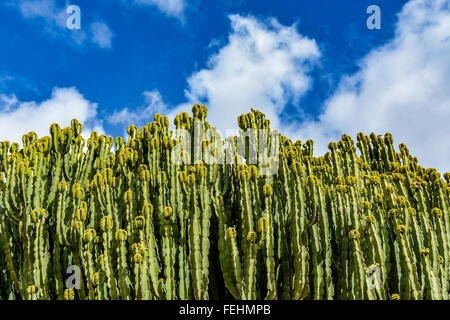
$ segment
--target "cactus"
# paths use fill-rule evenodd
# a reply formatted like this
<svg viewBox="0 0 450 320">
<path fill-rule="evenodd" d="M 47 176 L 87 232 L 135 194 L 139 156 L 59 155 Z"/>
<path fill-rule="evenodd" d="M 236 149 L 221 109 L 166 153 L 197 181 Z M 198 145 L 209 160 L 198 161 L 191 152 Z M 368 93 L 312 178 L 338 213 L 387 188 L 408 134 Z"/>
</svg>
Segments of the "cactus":
<svg viewBox="0 0 450 320">
<path fill-rule="evenodd" d="M 270 128 L 270 121 L 257 109 L 238 117 L 239 135 L 223 138 L 207 121 L 207 107 L 195 104 L 190 115 L 184 112 L 176 116 L 172 128 L 167 117 L 155 113 L 154 121 L 141 128 L 129 125 L 127 139 L 110 137 L 93 132 L 86 142 L 81 135 L 83 125 L 74 119 L 66 129 L 52 123 L 49 136 L 39 137 L 33 132 L 24 135 L 21 144 L 0 141 L 0 299 L 51 300 L 78 300 L 267 299 L 372 299 L 448 299 L 450 288 L 450 173 L 440 174 L 435 169 L 421 167 L 403 143 L 397 153 L 391 133 L 384 136 L 358 134 L 356 143 L 345 133 L 340 141 L 329 143 L 329 152 L 320 157 L 314 156 L 312 140 L 294 142 Z M 67 283 L 67 267 L 79 266 L 75 287 Z"/>
</svg>

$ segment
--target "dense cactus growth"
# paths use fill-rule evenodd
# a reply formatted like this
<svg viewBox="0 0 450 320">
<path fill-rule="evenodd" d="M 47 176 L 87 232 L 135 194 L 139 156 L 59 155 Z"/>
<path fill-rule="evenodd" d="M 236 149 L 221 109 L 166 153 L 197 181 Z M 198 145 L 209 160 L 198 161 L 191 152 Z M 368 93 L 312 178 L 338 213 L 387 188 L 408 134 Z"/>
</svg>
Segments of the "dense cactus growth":
<svg viewBox="0 0 450 320">
<path fill-rule="evenodd" d="M 313 141 L 292 141 L 269 128 L 269 122 L 261 112 L 254 110 L 238 118 L 241 135 L 223 140 L 206 120 L 207 107 L 194 105 L 192 117 L 183 112 L 175 118 L 174 128 L 170 128 L 168 118 L 157 114 L 152 122 L 141 128 L 129 126 L 127 140 L 92 133 L 86 143 L 81 135 L 82 125 L 75 119 L 67 129 L 52 124 L 49 136 L 39 138 L 32 132 L 23 136 L 23 145 L 0 141 L 0 299 L 330 299 L 448 299 L 450 278 L 450 224 L 449 207 L 450 173 L 445 174 L 446 183 L 436 170 L 423 168 L 402 143 L 397 154 L 391 134 L 382 136 L 358 134 L 356 143 L 346 134 L 341 141 L 329 143 L 329 152 L 322 157 L 313 157 Z M 78 266 L 81 272 L 77 288 L 67 287 L 68 266 Z M 249 128 L 257 131 L 255 136 L 247 134 Z M 185 129 L 188 135 L 182 135 L 176 129 Z M 256 162 L 250 160 L 252 152 L 257 155 Z"/>
</svg>

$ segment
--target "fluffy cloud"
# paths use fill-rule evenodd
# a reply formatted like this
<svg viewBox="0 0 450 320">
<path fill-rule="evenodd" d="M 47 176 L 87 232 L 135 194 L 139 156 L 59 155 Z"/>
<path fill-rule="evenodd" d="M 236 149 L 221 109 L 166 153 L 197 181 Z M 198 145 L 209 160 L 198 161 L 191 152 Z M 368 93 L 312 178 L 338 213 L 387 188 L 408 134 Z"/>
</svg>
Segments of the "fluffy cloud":
<svg viewBox="0 0 450 320">
<path fill-rule="evenodd" d="M 336 92 L 324 102 L 321 113 L 317 120 L 308 120 L 301 123 L 281 123 L 280 118 L 287 104 L 293 104 L 303 113 L 299 100 L 312 86 L 312 79 L 308 73 L 321 56 L 316 42 L 301 35 L 297 30 L 297 26 L 284 26 L 274 19 L 262 21 L 250 16 L 230 15 L 231 29 L 227 43 L 211 56 L 206 67 L 192 74 L 187 80 L 186 103 L 170 109 L 171 117 L 182 111 L 188 111 L 193 103 L 199 102 L 209 105 L 209 121 L 224 132 L 229 128 L 236 128 L 236 116 L 254 106 L 262 110 L 271 119 L 273 128 L 280 128 L 286 135 L 303 140 L 310 138 L 316 139 L 316 153 L 323 154 L 329 141 L 338 139 L 343 132 L 355 137 L 357 132 L 383 134 L 388 131 L 392 133 L 397 144 L 404 141 L 425 166 L 435 167 L 441 171 L 448 171 L 450 166 L 450 92 L 447 87 L 450 80 L 450 13 L 448 0 L 410 0 L 399 13 L 395 36 L 389 43 L 374 49 L 359 62 L 359 72 L 343 76 Z M 108 119 L 109 123 L 127 125 L 131 123 L 144 124 L 151 120 L 155 112 L 168 112 L 168 108 L 158 91 L 144 92 L 147 104 L 134 110 L 126 109 L 117 111 Z M 28 107 L 27 103 L 18 103 L 15 96 L 3 96 L 0 100 L 0 107 L 7 111 L 0 119 L 5 119 L 15 113 L 11 111 L 12 106 L 19 104 Z M 43 12 L 52 12 L 51 7 L 35 8 L 31 6 L 25 9 L 24 16 L 38 15 L 43 16 Z M 159 9 L 176 13 L 177 2 L 168 1 Z M 21 132 L 32 125 L 31 121 L 21 130 L 6 129 L 4 133 Z M 160 1 L 138 0 L 142 4 L 159 5 Z M 31 106 L 42 106 L 45 102 Z M 96 117 L 85 115 L 85 119 Z M 50 0 L 40 0 L 45 4 Z M 54 94 L 49 101 L 56 99 Z M 2 128 L 9 124 L 7 120 Z"/>
<path fill-rule="evenodd" d="M 314 40 L 307 39 L 297 32 L 295 26 L 282 26 L 275 20 L 261 21 L 254 18 L 235 15 L 230 16 L 232 28 L 227 44 L 209 59 L 208 67 L 189 76 L 186 94 L 189 101 L 172 110 L 172 116 L 181 111 L 187 111 L 192 104 L 199 101 L 209 106 L 209 121 L 222 130 L 236 127 L 236 117 L 241 112 L 255 106 L 265 112 L 272 121 L 272 128 L 278 128 L 295 139 L 315 138 L 317 155 L 326 152 L 328 141 L 339 139 L 342 133 L 348 133 L 355 137 L 358 132 L 383 134 L 390 131 L 398 143 L 405 142 L 425 166 L 435 167 L 441 171 L 448 171 L 450 166 L 450 92 L 447 87 L 450 80 L 450 13 L 448 0 L 410 0 L 399 13 L 394 40 L 384 45 L 374 49 L 359 62 L 359 71 L 354 74 L 343 76 L 336 92 L 324 102 L 321 113 L 317 120 L 307 120 L 302 123 L 280 123 L 280 117 L 286 104 L 293 103 L 303 115 L 298 99 L 311 87 L 311 78 L 307 75 L 310 68 L 321 56 Z"/>
<path fill-rule="evenodd" d="M 390 131 L 398 143 L 405 142 L 423 165 L 436 168 L 444 172 L 450 170 L 450 91 L 448 87 L 450 80 L 450 13 L 448 0 L 411 0 L 404 6 L 399 15 L 395 37 L 392 41 L 381 47 L 375 49 L 360 61 L 360 70 L 355 74 L 344 76 L 338 89 L 324 104 L 323 111 L 318 120 L 302 123 L 300 131 L 296 125 L 288 128 L 290 133 L 303 140 L 310 137 L 315 139 L 320 154 L 326 151 L 327 141 L 339 139 L 339 134 L 346 133 L 354 136 L 359 132 L 382 134 Z"/>
<path fill-rule="evenodd" d="M 114 125 L 123 125 L 127 126 L 131 124 L 134 124 L 138 126 L 141 126 L 153 121 L 154 114 L 158 112 L 163 113 L 167 112 L 167 106 L 164 102 L 160 94 L 156 89 L 152 91 L 146 91 L 143 93 L 145 101 L 145 105 L 131 110 L 128 108 L 123 109 L 119 111 L 115 111 L 111 116 L 107 118 L 108 122 Z"/>
<path fill-rule="evenodd" d="M 52 0 L 37 0 L 33 1 L 29 0 L 20 0 L 16 2 L 19 9 L 22 14 L 25 18 L 32 18 L 41 17 L 47 20 L 48 23 L 55 25 L 59 27 L 65 27 L 66 15 L 65 11 L 57 8 L 55 2 Z"/>
<path fill-rule="evenodd" d="M 134 4 L 135 3 L 139 5 L 149 5 L 156 6 L 160 10 L 169 16 L 175 16 L 173 17 L 183 18 L 183 15 L 186 4 L 184 0 L 134 0 Z"/>
<path fill-rule="evenodd" d="M 31 101 L 29 102 L 22 102 L 17 99 L 15 95 L 10 95 L 0 94 L 0 134 L 1 140 L 7 140 L 21 143 L 22 135 L 31 131 L 35 131 L 39 137 L 49 135 L 49 128 L 51 124 L 55 122 L 59 123 L 61 127 L 69 126 L 72 119 L 76 118 L 84 124 L 83 134 L 86 138 L 93 129 L 103 134 L 103 129 L 101 123 L 96 119 L 97 111 L 97 104 L 87 100 L 74 88 L 54 88 L 51 97 L 47 100 L 40 102 Z"/>
<path fill-rule="evenodd" d="M 188 80 L 188 87 L 186 91 L 188 102 L 173 110 L 172 114 L 187 110 L 193 103 L 200 102 L 207 104 L 209 109 L 208 120 L 224 134 L 227 129 L 237 128 L 237 116 L 244 111 L 249 111 L 250 107 L 255 106 L 267 115 L 271 119 L 273 127 L 279 127 L 279 116 L 288 102 L 298 105 L 298 100 L 311 86 L 312 80 L 307 74 L 311 67 L 321 56 L 316 42 L 299 34 L 296 29 L 297 25 L 283 26 L 275 19 L 261 21 L 251 16 L 230 15 L 232 30 L 228 38 L 228 43 L 209 59 L 207 67 L 191 75 Z"/>
<path fill-rule="evenodd" d="M 17 8 L 25 19 L 40 19 L 45 22 L 43 28 L 46 33 L 56 37 L 70 40 L 70 44 L 80 45 L 84 44 L 87 40 L 101 48 L 106 49 L 111 48 L 111 42 L 113 35 L 112 31 L 109 28 L 104 22 L 96 21 L 88 25 L 85 30 L 83 15 L 83 11 L 81 9 L 81 30 L 68 30 L 66 27 L 66 21 L 69 16 L 66 12 L 66 6 L 58 6 L 55 0 L 18 0 L 10 3 L 11 6 Z"/>
<path fill-rule="evenodd" d="M 186 102 L 170 110 L 171 118 L 181 111 L 188 111 L 193 103 L 199 102 L 209 105 L 209 121 L 225 133 L 228 128 L 236 128 L 237 115 L 253 106 L 263 110 L 271 120 L 273 128 L 279 128 L 287 135 L 295 139 L 315 138 L 317 155 L 326 152 L 328 141 L 339 139 L 342 133 L 351 134 L 354 138 L 358 132 L 382 134 L 389 131 L 393 134 L 397 144 L 405 142 L 425 166 L 434 167 L 441 171 L 448 171 L 450 166 L 450 92 L 447 87 L 450 80 L 450 13 L 448 0 L 410 0 L 399 13 L 395 36 L 392 41 L 374 49 L 359 62 L 359 71 L 350 75 L 344 75 L 336 92 L 323 102 L 322 111 L 317 120 L 306 120 L 301 123 L 281 123 L 280 116 L 288 103 L 293 104 L 307 118 L 298 101 L 311 88 L 312 80 L 308 73 L 321 56 L 315 41 L 307 38 L 298 33 L 295 26 L 282 26 L 274 19 L 262 21 L 250 16 L 230 15 L 232 29 L 227 44 L 222 47 L 209 59 L 207 67 L 192 74 L 187 81 Z M 151 114 L 167 109 L 159 94 L 152 108 L 140 108 L 138 113 L 142 113 L 147 120 L 151 120 Z M 115 114 L 116 119 L 134 119 L 133 113 L 127 109 Z"/>
<path fill-rule="evenodd" d="M 90 28 L 92 35 L 91 41 L 96 44 L 101 48 L 111 49 L 111 45 L 112 39 L 114 35 L 107 25 L 103 22 L 96 21 L 96 22 L 91 23 Z"/>
</svg>

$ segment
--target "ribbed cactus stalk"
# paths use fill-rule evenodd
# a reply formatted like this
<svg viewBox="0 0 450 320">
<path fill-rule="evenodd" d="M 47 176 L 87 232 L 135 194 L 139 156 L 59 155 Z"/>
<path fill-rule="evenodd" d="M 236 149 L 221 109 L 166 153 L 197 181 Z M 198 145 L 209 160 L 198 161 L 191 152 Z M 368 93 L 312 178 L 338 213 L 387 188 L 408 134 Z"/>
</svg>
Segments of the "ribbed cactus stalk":
<svg viewBox="0 0 450 320">
<path fill-rule="evenodd" d="M 329 152 L 320 157 L 314 155 L 314 144 L 312 140 L 294 142 L 270 127 L 270 121 L 257 109 L 238 117 L 239 135 L 225 138 L 207 122 L 207 107 L 197 104 L 192 107 L 192 115 L 183 112 L 176 116 L 172 128 L 167 117 L 155 113 L 154 121 L 140 128 L 130 124 L 127 138 L 113 138 L 93 132 L 86 142 L 81 135 L 83 125 L 74 119 L 66 129 L 52 123 L 49 136 L 39 137 L 33 131 L 23 135 L 22 144 L 0 141 L 0 299 L 42 300 L 47 299 L 73 300 L 234 299 L 448 299 L 450 288 L 450 173 L 440 174 L 435 169 L 422 167 L 402 143 L 397 153 L 391 133 L 384 136 L 357 134 L 356 143 L 345 133 L 341 140 L 329 144 Z M 68 282 L 67 269 L 75 267 L 76 287 Z"/>
</svg>

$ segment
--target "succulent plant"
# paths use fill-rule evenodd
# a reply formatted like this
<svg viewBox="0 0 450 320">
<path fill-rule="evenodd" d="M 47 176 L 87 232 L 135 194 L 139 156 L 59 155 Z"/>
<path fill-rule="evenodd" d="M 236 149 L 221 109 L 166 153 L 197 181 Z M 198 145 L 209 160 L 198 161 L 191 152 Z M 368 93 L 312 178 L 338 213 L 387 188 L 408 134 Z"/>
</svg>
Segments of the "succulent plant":
<svg viewBox="0 0 450 320">
<path fill-rule="evenodd" d="M 39 137 L 33 132 L 23 135 L 22 144 L 0 141 L 0 299 L 58 299 L 62 300 L 87 299 L 361 299 L 448 299 L 450 287 L 450 218 L 449 213 L 450 173 L 440 174 L 434 169 L 421 167 L 403 143 L 396 152 L 392 135 L 388 133 L 384 136 L 358 134 L 356 144 L 350 136 L 344 134 L 341 141 L 329 143 L 329 152 L 320 157 L 314 156 L 312 140 L 294 142 L 270 128 L 270 123 L 258 109 L 238 117 L 240 136 L 222 139 L 206 120 L 207 107 L 195 104 L 191 116 L 184 112 L 175 117 L 176 131 L 169 129 L 169 119 L 159 114 L 154 115 L 154 121 L 141 128 L 128 126 L 128 139 L 110 137 L 93 132 L 86 142 L 81 135 L 83 125 L 74 119 L 66 129 L 54 123 L 50 128 L 50 136 Z M 79 266 L 78 287 L 67 287 L 68 266 Z M 277 168 L 270 175 L 266 168 Z M 250 128 L 255 134 L 245 134 Z"/>
</svg>

